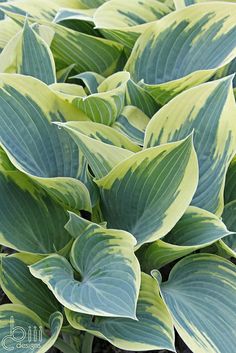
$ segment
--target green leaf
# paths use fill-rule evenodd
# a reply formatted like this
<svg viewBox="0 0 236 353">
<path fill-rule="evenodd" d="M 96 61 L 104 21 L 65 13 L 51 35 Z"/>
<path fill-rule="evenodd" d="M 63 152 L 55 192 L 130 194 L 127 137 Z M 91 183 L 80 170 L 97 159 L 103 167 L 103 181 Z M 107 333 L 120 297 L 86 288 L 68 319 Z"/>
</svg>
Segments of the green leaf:
<svg viewBox="0 0 236 353">
<path fill-rule="evenodd" d="M 135 143 L 139 145 L 143 146 L 144 140 L 144 136 L 145 130 L 150 120 L 141 110 L 133 106 L 126 106 L 113 125 L 114 128 L 122 133 Z"/>
<path fill-rule="evenodd" d="M 236 113 L 236 107 L 232 87 L 232 77 L 228 77 L 223 79 L 200 85 L 185 92 L 179 95 L 161 109 L 151 120 L 146 130 L 145 143 L 145 147 L 152 147 L 161 144 L 178 140 L 184 138 L 194 129 L 194 145 L 198 156 L 200 177 L 197 190 L 192 201 L 192 205 L 205 209 L 220 216 L 223 210 L 223 198 L 225 177 L 228 166 L 235 152 L 236 146 L 236 126 L 234 118 Z"/>
<path fill-rule="evenodd" d="M 197 254 L 186 257 L 175 265 L 170 274 L 168 281 L 161 285 L 161 291 L 164 299 L 173 318 L 175 327 L 181 337 L 191 350 L 196 353 L 208 352 L 211 353 L 232 353 L 234 350 L 236 337 L 235 326 L 235 314 L 236 306 L 235 302 L 236 290 L 236 276 L 235 265 L 228 261 L 215 255 L 207 254 Z"/>
<path fill-rule="evenodd" d="M 172 320 L 168 312 L 164 303 L 160 297 L 159 290 L 156 280 L 147 274 L 142 273 L 142 279 L 138 302 L 137 309 L 137 321 L 126 318 L 115 318 L 95 317 L 95 320 L 93 317 L 76 313 L 67 309 L 65 310 L 66 316 L 71 326 L 77 329 L 87 331 L 92 334 L 107 340 L 115 346 L 123 350 L 141 351 L 148 350 L 167 349 L 171 351 L 175 351 L 174 344 L 174 333 L 172 324 Z"/>
<path fill-rule="evenodd" d="M 87 227 L 84 232 L 80 234 L 73 244 L 70 257 L 72 265 L 63 257 L 58 255 L 52 255 L 30 266 L 30 270 L 33 275 L 45 282 L 61 304 L 68 308 L 77 312 L 100 316 L 125 317 L 136 318 L 136 308 L 138 295 L 140 284 L 140 271 L 139 264 L 134 254 L 134 247 L 136 242 L 132 235 L 126 232 L 119 230 L 104 229 L 100 227 L 96 229 L 93 225 Z M 76 279 L 72 266 L 80 274 L 80 280 Z"/>
<path fill-rule="evenodd" d="M 139 36 L 146 28 L 150 26 L 149 22 L 153 22 L 170 13 L 170 9 L 164 4 L 155 0 L 147 0 L 143 1 L 135 0 L 128 2 L 125 0 L 110 0 L 98 8 L 94 15 L 94 22 L 97 28 L 103 33 L 106 38 L 115 40 L 131 49 Z"/>
<path fill-rule="evenodd" d="M 174 228 L 162 239 L 152 243 L 144 249 L 141 248 L 139 258 L 143 269 L 148 272 L 155 268 L 156 269 L 160 268 L 173 261 L 193 252 L 194 251 L 207 246 L 222 238 L 226 239 L 231 236 L 232 233 L 228 230 L 223 222 L 216 216 L 207 211 L 200 209 L 196 207 L 190 206 L 186 211 L 182 218 L 178 221 Z"/>
<path fill-rule="evenodd" d="M 48 321 L 48 317 L 56 311 L 63 311 L 61 306 L 46 286 L 40 281 L 34 278 L 30 272 L 26 264 L 14 255 L 10 256 L 6 256 L 1 258 L 0 281 L 1 287 L 13 304 L 22 304 L 29 309 L 33 310 L 46 324 Z M 27 287 L 27 291 L 25 290 Z"/>
<path fill-rule="evenodd" d="M 224 3 L 217 2 L 213 8 L 211 3 L 203 3 L 188 7 L 182 10 L 173 12 L 151 26 L 142 34 L 135 44 L 131 55 L 126 65 L 126 70 L 130 72 L 131 76 L 136 83 L 142 80 L 141 84 L 160 104 L 164 104 L 172 98 L 184 90 L 198 84 L 206 81 L 219 69 L 236 57 L 236 5 L 228 3 L 226 7 Z"/>
<path fill-rule="evenodd" d="M 72 106 L 61 99 L 49 89 L 46 85 L 31 77 L 11 74 L 0 74 L 0 99 L 1 103 L 0 116 L 0 123 L 2 127 L 0 134 L 0 141 L 3 148 L 6 152 L 12 163 L 21 171 L 32 178 L 32 179 L 47 191 L 54 199 L 70 209 L 80 209 L 91 210 L 91 204 L 88 189 L 82 182 L 86 183 L 90 187 L 87 181 L 87 165 L 83 156 L 80 154 L 77 146 L 68 134 L 61 130 L 51 124 L 52 121 L 64 121 L 68 118 L 72 119 L 75 118 L 79 120 L 78 111 Z"/>
<path fill-rule="evenodd" d="M 8 43 L 4 49 L 0 56 L 0 72 L 11 73 L 17 73 L 32 76 L 39 79 L 47 84 L 53 84 L 56 80 L 56 76 L 55 65 L 53 57 L 49 47 L 45 41 L 41 37 L 36 34 L 26 20 L 23 30 L 17 33 Z"/>
<path fill-rule="evenodd" d="M 186 139 L 181 141 L 152 148 L 139 152 L 123 161 L 113 168 L 109 174 L 95 183 L 100 187 L 101 201 L 101 208 L 104 218 L 108 222 L 108 227 L 126 230 L 135 236 L 139 246 L 147 242 L 151 242 L 160 238 L 167 234 L 181 217 L 190 203 L 198 182 L 198 168 L 196 156 L 192 142 L 192 137 L 190 136 Z"/>
<path fill-rule="evenodd" d="M 9 351 L 15 351 L 25 353 L 46 353 L 55 343 L 59 335 L 62 326 L 63 318 L 62 314 L 60 312 L 56 312 L 50 316 L 49 320 L 50 336 L 47 332 L 41 319 L 32 311 L 21 305 L 8 304 L 0 306 L 0 339 L 2 347 L 2 352 Z"/>
<path fill-rule="evenodd" d="M 17 185 L 9 178 L 0 173 L 0 183 L 1 205 L 0 214 L 1 218 L 0 237 L 0 243 L 13 249 L 30 253 L 41 254 L 47 254 L 57 252 L 65 252 L 71 242 L 71 237 L 64 227 L 68 220 L 68 216 L 64 209 L 47 196 L 42 196 L 34 190 L 29 190 L 23 188 L 25 184 Z M 17 178 L 19 181 L 19 174 Z"/>
</svg>

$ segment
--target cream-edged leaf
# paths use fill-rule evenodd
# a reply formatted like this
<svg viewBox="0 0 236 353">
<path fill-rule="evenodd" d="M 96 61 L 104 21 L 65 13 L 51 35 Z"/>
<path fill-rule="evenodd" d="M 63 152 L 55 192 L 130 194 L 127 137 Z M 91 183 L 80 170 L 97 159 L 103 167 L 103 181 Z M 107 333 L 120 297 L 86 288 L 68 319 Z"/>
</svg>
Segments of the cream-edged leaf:
<svg viewBox="0 0 236 353">
<path fill-rule="evenodd" d="M 78 237 L 73 244 L 70 256 L 71 264 L 63 257 L 58 255 L 52 255 L 30 266 L 30 270 L 33 275 L 45 282 L 61 304 L 74 311 L 87 314 L 112 317 L 125 317 L 136 318 L 136 310 L 137 300 L 140 284 L 140 269 L 138 261 L 134 254 L 135 238 L 130 234 L 120 230 L 105 229 L 101 227 L 96 228 L 92 225 L 86 228 Z M 74 270 L 79 273 L 79 279 L 75 278 Z"/>
<path fill-rule="evenodd" d="M 47 324 L 48 320 L 48 317 L 56 311 L 62 311 L 62 307 L 50 291 L 45 284 L 44 284 L 39 280 L 33 277 L 29 270 L 27 265 L 15 255 L 5 256 L 1 258 L 0 279 L 1 287 L 13 304 L 21 304 L 25 306 L 29 309 L 33 311 Z M 26 291 L 25 289 L 29 289 Z"/>
<path fill-rule="evenodd" d="M 145 247 L 140 249 L 139 257 L 142 267 L 146 272 L 154 269 L 158 269 L 173 261 L 202 248 L 206 247 L 222 238 L 225 240 L 233 234 L 228 230 L 223 222 L 215 215 L 205 210 L 190 206 L 182 217 L 171 231 L 163 238 Z"/>
<path fill-rule="evenodd" d="M 113 168 L 109 174 L 96 182 L 100 189 L 101 201 L 101 209 L 105 220 L 107 221 L 108 227 L 126 230 L 135 236 L 139 246 L 147 242 L 151 242 L 160 238 L 167 234 L 181 217 L 190 203 L 197 186 L 198 180 L 198 165 L 196 156 L 192 142 L 192 135 L 185 139 L 185 140 L 156 147 L 147 149 L 137 153 L 121 162 L 117 166 Z"/>
<path fill-rule="evenodd" d="M 54 60 L 51 52 L 49 47 L 45 41 L 38 35 L 34 31 L 29 25 L 27 21 L 26 21 L 23 29 L 14 36 L 9 42 L 4 49 L 0 55 L 0 72 L 11 73 L 17 73 L 34 77 L 39 79 L 47 84 L 55 83 L 56 79 L 56 73 Z"/>
<path fill-rule="evenodd" d="M 174 344 L 174 334 L 172 320 L 162 299 L 160 298 L 159 291 L 156 280 L 150 276 L 142 272 L 142 278 L 137 307 L 137 321 L 127 318 L 115 318 L 95 317 L 94 319 L 88 315 L 82 315 L 66 309 L 66 316 L 71 326 L 77 329 L 86 331 L 94 335 L 107 340 L 115 346 L 123 350 L 140 351 L 163 349 L 167 349 L 171 351 L 175 351 Z"/>
<path fill-rule="evenodd" d="M 234 155 L 236 147 L 236 106 L 232 88 L 232 77 L 228 77 L 222 79 L 203 84 L 188 90 L 180 94 L 162 108 L 157 113 L 151 120 L 146 130 L 145 143 L 145 147 L 151 147 L 165 143 L 179 140 L 185 137 L 194 129 L 194 144 L 198 158 L 199 164 L 199 182 L 197 190 L 192 201 L 192 205 L 205 209 L 218 215 L 222 214 L 223 206 L 223 198 L 225 178 L 226 172 L 229 164 Z"/>
<path fill-rule="evenodd" d="M 90 185 L 87 179 L 87 165 L 83 156 L 79 151 L 77 146 L 70 136 L 50 123 L 53 121 L 64 121 L 69 118 L 79 119 L 78 110 L 61 99 L 55 94 L 43 83 L 31 77 L 11 74 L 0 74 L 0 99 L 1 103 L 0 114 L 1 127 L 0 136 L 1 145 L 8 155 L 12 163 L 21 171 L 29 176 L 42 187 L 56 200 L 70 209 L 91 209 L 91 203 L 88 190 L 84 183 L 90 188 Z"/>
<path fill-rule="evenodd" d="M 173 12 L 151 26 L 142 34 L 136 42 L 125 68 L 131 73 L 131 77 L 137 82 L 142 81 L 141 85 L 161 104 L 164 104 L 172 98 L 184 90 L 193 86 L 207 81 L 220 68 L 227 64 L 236 57 L 236 5 L 232 3 L 227 3 L 215 2 L 213 7 L 209 2 L 195 5 Z"/>
<path fill-rule="evenodd" d="M 178 262 L 171 271 L 168 281 L 161 285 L 161 292 L 164 299 L 173 318 L 175 327 L 181 337 L 191 350 L 195 353 L 200 353 L 204 352 L 213 353 L 232 353 L 234 349 L 236 337 L 235 326 L 235 319 L 236 305 L 235 301 L 236 291 L 236 274 L 235 265 L 228 261 L 215 255 L 207 254 L 196 254 L 187 257 Z"/>
</svg>

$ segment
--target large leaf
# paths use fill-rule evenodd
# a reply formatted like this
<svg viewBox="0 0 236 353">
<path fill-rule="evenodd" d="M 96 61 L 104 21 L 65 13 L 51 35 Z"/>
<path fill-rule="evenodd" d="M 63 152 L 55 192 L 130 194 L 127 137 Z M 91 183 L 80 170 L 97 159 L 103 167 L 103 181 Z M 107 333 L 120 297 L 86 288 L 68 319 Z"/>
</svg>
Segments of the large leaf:
<svg viewBox="0 0 236 353">
<path fill-rule="evenodd" d="M 51 84 L 55 82 L 56 78 L 55 65 L 53 57 L 49 47 L 45 41 L 33 31 L 33 29 L 29 26 L 26 20 L 23 30 L 17 33 L 9 42 L 4 49 L 0 56 L 0 72 L 13 73 L 18 73 L 35 77 L 47 84 Z"/>
<path fill-rule="evenodd" d="M 228 3 L 226 7 L 224 3 L 215 3 L 213 8 L 211 3 L 203 3 L 188 7 L 182 10 L 173 12 L 151 26 L 143 33 L 137 41 L 130 57 L 127 63 L 126 68 L 136 82 L 143 80 L 143 87 L 150 92 L 155 99 L 162 104 L 166 102 L 182 91 L 194 85 L 207 81 L 217 70 L 225 65 L 235 58 L 236 54 L 236 5 Z"/>
<path fill-rule="evenodd" d="M 56 312 L 50 316 L 49 323 L 50 335 L 48 335 L 47 330 L 45 330 L 42 320 L 32 311 L 22 305 L 8 304 L 0 306 L 0 339 L 2 347 L 1 352 L 14 351 L 25 353 L 46 353 L 55 343 L 59 335 L 63 321 L 63 317 L 60 312 Z"/>
<path fill-rule="evenodd" d="M 236 107 L 232 87 L 232 77 L 228 77 L 223 79 L 200 85 L 185 92 L 179 95 L 161 109 L 151 120 L 146 130 L 145 143 L 145 147 L 152 147 L 161 144 L 178 140 L 184 138 L 194 129 L 194 145 L 198 156 L 200 176 L 199 181 L 198 188 L 192 202 L 192 205 L 205 209 L 213 213 L 220 215 L 223 209 L 223 197 L 225 177 L 228 166 L 235 152 L 236 146 Z"/>
<path fill-rule="evenodd" d="M 78 312 L 94 315 L 116 317 L 125 317 L 136 318 L 136 308 L 138 295 L 140 284 L 140 271 L 139 264 L 134 254 L 134 246 L 136 242 L 132 235 L 126 232 L 118 230 L 107 230 L 101 227 L 95 229 L 93 225 L 87 227 L 75 241 L 72 248 L 70 257 L 72 265 L 63 257 L 58 255 L 52 255 L 30 266 L 30 270 L 33 275 L 45 282 L 56 297 L 65 307 Z M 75 276 L 72 266 L 80 275 L 79 280 Z"/>
<path fill-rule="evenodd" d="M 65 251 L 71 242 L 71 238 L 64 226 L 68 220 L 68 216 L 64 209 L 47 196 L 42 196 L 34 190 L 27 190 L 27 185 L 23 184 L 17 185 L 8 177 L 4 176 L 4 174 L 0 174 L 0 185 L 1 203 L 0 214 L 1 218 L 0 231 L 0 243 L 13 249 L 26 252 L 38 254 L 47 254 L 56 252 Z M 17 175 L 18 184 L 21 176 Z"/>
<path fill-rule="evenodd" d="M 50 125 L 52 121 L 64 121 L 67 119 L 79 119 L 78 110 L 62 100 L 45 85 L 39 81 L 31 77 L 11 74 L 0 74 L 0 99 L 1 103 L 0 114 L 0 122 L 1 126 L 0 139 L 2 146 L 15 166 L 24 173 L 30 176 L 34 181 L 38 183 L 56 200 L 69 208 L 76 209 L 85 209 L 90 210 L 91 206 L 88 190 L 80 180 L 87 183 L 86 177 L 87 167 L 84 158 L 78 150 L 77 146 L 68 134 L 54 126 Z M 82 113 L 81 119 L 85 119 Z"/>
<path fill-rule="evenodd" d="M 151 242 L 160 238 L 167 234 L 181 217 L 189 204 L 196 189 L 198 178 L 198 168 L 196 156 L 192 143 L 192 137 L 190 136 L 185 140 L 152 148 L 139 152 L 123 161 L 113 168 L 109 174 L 96 182 L 100 188 L 101 200 L 101 209 L 105 219 L 108 223 L 108 227 L 123 229 L 128 231 L 136 237 L 139 246 L 144 243 Z"/>
<path fill-rule="evenodd" d="M 196 207 L 190 206 L 182 217 L 171 231 L 170 233 L 165 236 L 162 240 L 158 240 L 149 245 L 145 249 L 141 248 L 139 258 L 143 268 L 147 272 L 165 266 L 165 265 L 194 251 L 207 246 L 222 238 L 226 239 L 232 236 L 230 231 L 226 227 L 225 225 L 218 217 L 211 213 Z"/>
<path fill-rule="evenodd" d="M 14 255 L 5 257 L 7 256 L 1 258 L 1 267 L 0 271 L 1 273 L 0 279 L 1 287 L 13 304 L 22 304 L 33 311 L 47 324 L 48 317 L 56 311 L 63 311 L 61 306 L 53 295 L 46 286 L 45 284 L 33 277 L 25 263 Z"/>
<path fill-rule="evenodd" d="M 234 264 L 215 255 L 205 254 L 197 254 L 185 258 L 176 264 L 170 273 L 168 281 L 161 285 L 161 290 L 163 297 L 174 320 L 175 326 L 181 337 L 194 353 L 200 353 L 204 352 L 215 353 L 233 353 L 236 339 L 235 324 L 235 320 L 236 304 L 235 300 L 236 294 L 236 272 Z"/>
<path fill-rule="evenodd" d="M 66 309 L 66 315 L 69 322 L 74 328 L 87 331 L 99 337 L 104 338 L 120 349 L 136 351 L 166 349 L 171 351 L 175 351 L 174 344 L 174 333 L 171 318 L 159 294 L 159 289 L 155 279 L 146 274 L 142 273 L 142 279 L 137 308 L 137 315 L 138 321 L 124 318 L 103 318 L 93 317 L 86 315 L 82 315 Z"/>
<path fill-rule="evenodd" d="M 155 0 L 144 0 L 146 1 L 133 0 L 128 2 L 125 0 L 110 0 L 100 7 L 97 10 L 94 15 L 94 22 L 97 28 L 109 39 L 117 40 L 119 42 L 132 49 L 135 42 L 141 33 L 150 25 L 149 22 L 156 21 L 170 12 L 170 9 L 165 4 Z"/>
</svg>

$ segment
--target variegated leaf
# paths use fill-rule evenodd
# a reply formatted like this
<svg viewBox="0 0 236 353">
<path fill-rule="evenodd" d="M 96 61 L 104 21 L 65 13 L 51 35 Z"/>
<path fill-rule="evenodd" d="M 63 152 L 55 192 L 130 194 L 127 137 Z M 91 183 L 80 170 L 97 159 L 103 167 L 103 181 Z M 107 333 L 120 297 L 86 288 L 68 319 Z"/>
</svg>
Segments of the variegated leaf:
<svg viewBox="0 0 236 353">
<path fill-rule="evenodd" d="M 126 106 L 122 112 L 118 117 L 113 125 L 114 128 L 122 133 L 135 143 L 139 145 L 143 146 L 144 142 L 144 136 L 145 130 L 150 120 L 141 110 L 133 106 Z"/>
<path fill-rule="evenodd" d="M 39 79 L 47 84 L 51 84 L 56 82 L 56 73 L 54 60 L 51 52 L 49 47 L 45 41 L 33 31 L 26 20 L 23 30 L 17 33 L 9 42 L 4 49 L 0 55 L 0 72 L 11 73 L 17 73 L 32 76 Z"/>
<path fill-rule="evenodd" d="M 75 124 L 73 122 L 61 123 L 55 123 L 61 128 L 65 129 L 71 136 L 74 140 L 78 147 L 82 152 L 86 158 L 90 167 L 92 170 L 96 178 L 101 178 L 109 173 L 110 170 L 114 167 L 120 162 L 134 154 L 135 153 L 127 149 L 123 148 L 124 138 L 119 132 L 112 133 L 110 132 L 114 130 L 110 127 L 105 127 L 100 124 L 96 125 L 93 129 L 94 132 L 89 132 L 87 129 L 87 134 L 92 135 L 92 138 L 83 133 L 86 132 L 81 125 Z M 132 149 L 136 151 L 139 149 L 138 146 L 134 146 L 126 141 L 126 146 L 132 147 Z"/>
<path fill-rule="evenodd" d="M 136 318 L 136 308 L 138 295 L 140 284 L 140 270 L 138 261 L 134 254 L 134 247 L 136 242 L 133 236 L 126 232 L 119 230 L 106 229 L 101 227 L 96 228 L 92 225 L 86 228 L 77 238 L 73 244 L 70 256 L 71 264 L 63 257 L 58 255 L 52 255 L 30 266 L 30 271 L 35 277 L 40 279 L 46 284 L 56 297 L 58 301 L 66 307 L 77 312 L 94 315 L 113 317 L 125 317 Z M 74 273 L 74 269 L 78 273 L 76 278 Z"/>
<path fill-rule="evenodd" d="M 183 259 L 175 265 L 170 274 L 168 281 L 161 285 L 161 291 L 164 299 L 173 318 L 175 327 L 181 337 L 191 350 L 195 353 L 233 353 L 236 339 L 235 323 L 236 301 L 235 303 L 236 291 L 236 274 L 235 265 L 228 261 L 215 255 L 205 254 L 194 254 Z"/>
<path fill-rule="evenodd" d="M 207 246 L 222 238 L 225 239 L 232 236 L 230 231 L 226 227 L 224 223 L 216 216 L 207 211 L 200 209 L 196 207 L 190 206 L 186 211 L 182 218 L 178 221 L 174 228 L 163 238 L 149 245 L 145 249 L 141 248 L 139 256 L 143 271 L 149 272 L 153 269 L 158 269 L 173 261 L 193 252 L 194 251 Z"/>
<path fill-rule="evenodd" d="M 220 246 L 226 253 L 229 257 L 233 257 L 236 258 L 236 200 L 232 201 L 225 206 L 224 211 L 222 216 L 223 220 L 229 229 L 234 233 L 226 237 L 219 241 Z"/>
<path fill-rule="evenodd" d="M 123 350 L 141 351 L 163 349 L 167 349 L 174 352 L 174 334 L 171 317 L 167 310 L 165 305 L 160 297 L 158 287 L 155 279 L 146 274 L 142 273 L 142 279 L 137 308 L 137 321 L 126 318 L 115 318 L 95 317 L 95 319 L 88 315 L 79 314 L 70 310 L 66 309 L 66 316 L 69 322 L 74 328 L 87 331 L 101 338 L 104 338 L 117 347 Z"/>
<path fill-rule="evenodd" d="M 42 187 L 57 201 L 71 209 L 82 209 L 91 210 L 91 204 L 88 190 L 81 180 L 90 187 L 87 172 L 87 165 L 77 146 L 68 134 L 51 125 L 51 121 L 64 121 L 69 118 L 79 119 L 78 110 L 62 100 L 49 89 L 46 85 L 31 77 L 11 74 L 0 74 L 0 98 L 1 102 L 0 115 L 1 126 L 0 137 L 1 145 L 8 155 L 12 163 L 21 171 L 29 176 Z"/>
<path fill-rule="evenodd" d="M 56 312 L 50 316 L 48 324 L 50 331 L 50 336 L 42 321 L 34 312 L 21 305 L 10 304 L 6 304 L 0 306 L 0 334 L 1 350 L 2 352 L 11 351 L 15 351 L 27 353 L 46 353 L 54 344 L 59 336 L 63 321 L 63 317 L 60 312 Z"/>
<path fill-rule="evenodd" d="M 123 109 L 125 101 L 125 97 L 126 85 L 130 77 L 128 72 L 118 72 L 104 80 L 97 88 L 98 92 L 90 95 L 86 97 L 78 97 L 73 99 L 73 104 L 86 114 L 91 120 L 95 122 L 104 124 L 109 125 L 113 124 L 117 117 Z"/>
<path fill-rule="evenodd" d="M 98 8 L 94 15 L 94 22 L 97 28 L 103 33 L 106 38 L 115 40 L 131 49 L 137 39 L 144 30 L 149 27 L 149 23 L 153 22 L 170 13 L 170 8 L 163 3 L 155 0 L 144 0 L 146 1 L 133 0 L 128 2 L 125 0 L 110 0 Z"/>
<path fill-rule="evenodd" d="M 220 68 L 224 66 L 236 57 L 236 5 L 228 2 L 226 7 L 224 3 L 217 2 L 213 8 L 211 3 L 203 3 L 188 7 L 181 10 L 173 12 L 151 26 L 142 34 L 135 44 L 131 55 L 126 65 L 126 69 L 131 73 L 131 76 L 136 83 L 142 80 L 141 84 L 160 104 L 164 104 L 172 98 L 184 90 L 200 83 L 207 81 Z"/>
<path fill-rule="evenodd" d="M 47 287 L 39 280 L 33 277 L 29 270 L 27 265 L 21 259 L 17 258 L 17 255 L 10 256 L 5 256 L 1 258 L 0 279 L 1 288 L 9 298 L 13 304 L 21 304 L 33 311 L 47 324 L 49 316 L 56 311 L 62 311 L 62 307 Z M 26 291 L 25 289 L 29 289 Z"/>
<path fill-rule="evenodd" d="M 30 190 L 24 179 L 20 184 L 20 175 L 16 175 L 18 185 L 12 182 L 12 173 L 7 176 L 0 174 L 0 187 L 1 201 L 0 216 L 1 220 L 0 229 L 0 243 L 13 249 L 30 253 L 41 254 L 47 254 L 57 252 L 64 252 L 69 250 L 68 247 L 71 243 L 71 237 L 64 227 L 68 220 L 68 216 L 64 209 L 47 196 L 40 195 L 34 187 Z"/>
<path fill-rule="evenodd" d="M 112 169 L 109 174 L 96 182 L 100 189 L 101 199 L 101 209 L 104 217 L 109 227 L 126 230 L 135 236 L 139 246 L 144 243 L 151 242 L 160 238 L 167 234 L 181 217 L 190 203 L 198 182 L 198 166 L 196 156 L 192 142 L 192 137 L 190 136 L 185 140 L 148 149 L 135 154 L 121 162 Z"/>
<path fill-rule="evenodd" d="M 184 138 L 194 129 L 194 145 L 198 156 L 200 176 L 197 190 L 192 201 L 192 205 L 205 209 L 218 215 L 222 214 L 223 208 L 223 198 L 225 177 L 228 166 L 235 152 L 236 146 L 236 106 L 232 88 L 232 77 L 228 77 L 223 79 L 203 84 L 188 90 L 179 95 L 162 108 L 151 120 L 146 130 L 145 143 L 145 147 L 150 147 Z M 184 106 L 181 102 L 185 102 Z"/>
</svg>

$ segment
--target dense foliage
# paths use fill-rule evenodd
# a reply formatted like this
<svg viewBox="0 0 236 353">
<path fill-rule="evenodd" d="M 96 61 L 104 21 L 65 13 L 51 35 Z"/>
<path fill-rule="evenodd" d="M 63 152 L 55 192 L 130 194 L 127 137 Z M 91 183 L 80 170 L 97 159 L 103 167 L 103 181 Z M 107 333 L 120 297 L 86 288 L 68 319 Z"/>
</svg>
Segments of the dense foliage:
<svg viewBox="0 0 236 353">
<path fill-rule="evenodd" d="M 175 330 L 193 353 L 234 353 L 236 344 L 236 274 L 234 260 L 236 256 L 236 114 L 234 73 L 236 69 L 236 3 L 193 0 L 108 0 L 20 0 L 0 3 L 0 233 L 1 255 L 0 286 L 11 302 L 0 306 L 0 352 L 47 352 L 53 345 L 65 353 L 92 353 L 92 337 L 96 336 L 123 350 L 135 351 L 164 350 L 175 351 Z"/>
</svg>

